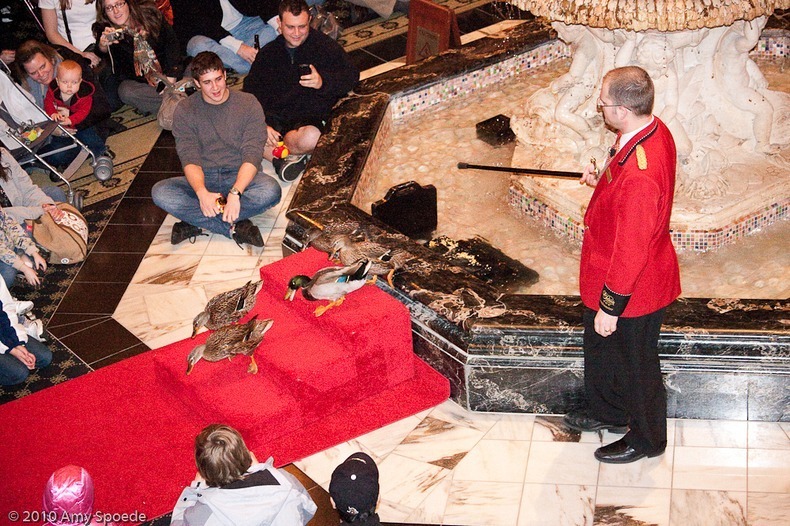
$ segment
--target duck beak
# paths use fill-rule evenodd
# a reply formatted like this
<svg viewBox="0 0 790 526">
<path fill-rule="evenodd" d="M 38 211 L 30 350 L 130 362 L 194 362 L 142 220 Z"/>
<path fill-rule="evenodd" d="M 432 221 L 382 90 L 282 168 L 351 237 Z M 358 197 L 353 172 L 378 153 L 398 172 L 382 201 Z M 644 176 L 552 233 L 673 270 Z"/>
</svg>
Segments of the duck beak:
<svg viewBox="0 0 790 526">
<path fill-rule="evenodd" d="M 194 364 L 192 363 L 188 363 L 187 372 L 186 370 L 186 375 L 189 375 L 191 372 L 194 366 Z"/>
<path fill-rule="evenodd" d="M 295 295 L 296 290 L 291 288 L 289 288 L 286 292 L 285 297 L 284 299 L 288 301 L 292 301 Z"/>
</svg>

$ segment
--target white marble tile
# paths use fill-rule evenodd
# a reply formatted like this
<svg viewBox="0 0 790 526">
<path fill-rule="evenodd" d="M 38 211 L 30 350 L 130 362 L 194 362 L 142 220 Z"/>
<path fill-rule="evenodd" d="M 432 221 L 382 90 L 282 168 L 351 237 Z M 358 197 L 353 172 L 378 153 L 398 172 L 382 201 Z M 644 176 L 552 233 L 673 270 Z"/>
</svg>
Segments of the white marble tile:
<svg viewBox="0 0 790 526">
<path fill-rule="evenodd" d="M 256 255 L 252 256 L 240 256 L 236 257 L 218 256 L 204 256 L 200 261 L 196 268 L 192 277 L 192 284 L 222 281 L 227 281 L 237 279 L 249 279 L 250 273 L 257 268 L 259 257 Z"/>
<path fill-rule="evenodd" d="M 748 424 L 748 442 L 749 448 L 768 449 L 790 449 L 790 438 L 782 428 L 781 423 L 773 422 L 762 422 L 750 421 Z"/>
<path fill-rule="evenodd" d="M 593 525 L 595 492 L 596 486 L 574 485 L 536 484 L 524 484 L 517 526 L 589 526 Z"/>
<path fill-rule="evenodd" d="M 747 434 L 748 426 L 746 421 L 702 420 L 676 420 L 675 444 L 681 446 L 714 447 L 743 448 L 747 447 Z"/>
<path fill-rule="evenodd" d="M 429 463 L 415 460 L 395 454 L 390 454 L 385 459 L 378 463 L 380 476 L 380 496 L 388 501 L 400 503 L 400 506 L 410 509 L 416 509 L 443 479 L 452 475 L 451 471 Z M 386 517 L 382 516 L 382 521 L 389 521 Z"/>
<path fill-rule="evenodd" d="M 255 247 L 248 244 L 244 244 L 240 247 L 233 239 L 217 234 L 213 234 L 205 251 L 205 255 L 210 256 L 227 256 L 231 257 L 242 256 L 259 256 L 263 250 L 263 247 Z"/>
<path fill-rule="evenodd" d="M 530 441 L 500 440 L 480 440 L 458 464 L 453 471 L 453 481 L 482 481 L 523 483 L 530 449 Z"/>
<path fill-rule="evenodd" d="M 486 434 L 484 439 L 507 440 L 529 440 L 532 435 L 535 419 L 535 415 L 527 414 L 502 414 L 498 420 Z"/>
<path fill-rule="evenodd" d="M 501 419 L 501 415 L 496 413 L 486 413 L 469 411 L 454 402 L 448 400 L 447 402 L 435 407 L 431 413 L 431 417 L 448 422 L 455 425 L 477 430 L 487 432 Z"/>
<path fill-rule="evenodd" d="M 790 437 L 790 422 L 780 422 L 779 424 L 783 431 Z"/>
<path fill-rule="evenodd" d="M 673 488 L 684 489 L 716 490 L 731 491 L 746 491 L 747 467 L 747 450 L 738 448 L 712 448 L 675 446 Z"/>
<path fill-rule="evenodd" d="M 598 484 L 605 486 L 636 487 L 645 488 L 672 488 L 672 472 L 674 448 L 668 447 L 664 454 L 653 458 L 647 458 L 628 464 L 611 464 L 601 463 Z"/>
<path fill-rule="evenodd" d="M 430 462 L 452 470 L 457 464 L 483 437 L 484 432 L 479 430 L 452 423 L 434 418 L 433 413 L 427 417 L 395 448 L 394 453 L 417 461 Z"/>
<path fill-rule="evenodd" d="M 380 458 L 389 454 L 419 425 L 422 419 L 415 416 L 410 416 L 368 433 L 357 438 L 357 442 L 363 445 L 369 451 L 373 452 L 372 456 L 375 458 Z"/>
<path fill-rule="evenodd" d="M 790 493 L 790 450 L 748 449 L 748 490 L 756 492 Z"/>
<path fill-rule="evenodd" d="M 773 493 L 763 493 L 749 492 L 747 498 L 748 505 L 747 510 L 748 524 L 755 526 L 785 526 L 790 524 L 790 498 L 787 494 Z"/>
<path fill-rule="evenodd" d="M 159 325 L 152 324 L 149 315 L 145 299 L 149 295 L 162 294 L 179 290 L 183 287 L 179 285 L 156 285 L 130 284 L 121 300 L 113 313 L 113 318 L 152 349 L 191 336 L 191 322 L 187 320 L 177 321 Z"/>
<path fill-rule="evenodd" d="M 593 457 L 594 451 L 600 446 L 596 444 L 557 442 L 532 442 L 525 481 L 530 483 L 557 484 L 595 485 L 599 475 L 599 462 Z"/>
<path fill-rule="evenodd" d="M 152 325 L 162 325 L 176 322 L 191 321 L 196 315 L 202 311 L 207 302 L 207 296 L 205 290 L 199 287 L 185 287 L 174 290 L 146 295 L 144 301 L 149 321 Z"/>
<path fill-rule="evenodd" d="M 407 523 L 430 524 L 439 524 L 443 523 L 447 503 L 450 494 L 451 486 L 453 481 L 451 475 L 443 479 L 434 485 L 433 489 L 427 493 L 425 499 L 401 521 Z"/>
<path fill-rule="evenodd" d="M 202 258 L 196 255 L 166 254 L 152 254 L 144 257 L 130 283 L 139 284 L 170 285 L 188 285 L 201 262 Z"/>
<path fill-rule="evenodd" d="M 595 524 L 629 524 L 665 526 L 669 523 L 671 489 L 661 489 L 630 487 L 610 487 L 599 485 L 597 492 L 595 504 Z"/>
<path fill-rule="evenodd" d="M 444 524 L 469 525 L 506 526 L 516 526 L 522 491 L 522 485 L 517 483 L 458 481 L 454 479 L 451 486 L 444 517 Z"/>
<path fill-rule="evenodd" d="M 744 526 L 748 524 L 746 516 L 747 493 L 741 492 L 690 490 L 674 489 L 671 494 L 670 517 L 670 526 Z"/>
</svg>

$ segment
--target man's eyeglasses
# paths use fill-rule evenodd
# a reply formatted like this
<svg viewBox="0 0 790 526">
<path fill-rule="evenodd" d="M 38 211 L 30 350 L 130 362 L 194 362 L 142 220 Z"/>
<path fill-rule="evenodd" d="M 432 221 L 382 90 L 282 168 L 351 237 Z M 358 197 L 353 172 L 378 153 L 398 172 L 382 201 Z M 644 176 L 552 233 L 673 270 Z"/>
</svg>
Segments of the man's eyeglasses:
<svg viewBox="0 0 790 526">
<path fill-rule="evenodd" d="M 627 110 L 631 111 L 632 110 L 628 107 L 624 105 L 620 104 L 605 104 L 599 97 L 596 104 L 598 108 L 615 107 L 623 107 Z"/>
<path fill-rule="evenodd" d="M 104 9 L 106 13 L 107 12 L 117 12 L 125 6 L 127 5 L 127 1 L 123 1 L 113 5 L 105 5 Z"/>
</svg>

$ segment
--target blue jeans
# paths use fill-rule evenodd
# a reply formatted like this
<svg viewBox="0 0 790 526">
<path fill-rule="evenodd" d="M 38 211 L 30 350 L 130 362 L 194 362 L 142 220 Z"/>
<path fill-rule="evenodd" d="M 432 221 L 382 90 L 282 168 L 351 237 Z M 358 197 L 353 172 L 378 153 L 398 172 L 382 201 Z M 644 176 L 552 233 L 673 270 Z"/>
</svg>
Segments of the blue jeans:
<svg viewBox="0 0 790 526">
<path fill-rule="evenodd" d="M 194 56 L 203 51 L 211 51 L 218 55 L 225 66 L 241 74 L 245 74 L 249 72 L 251 64 L 229 48 L 210 38 L 200 35 L 196 35 L 190 39 L 187 45 L 187 55 Z M 234 37 L 250 47 L 254 46 L 254 36 L 258 34 L 261 47 L 278 37 L 276 30 L 259 17 L 253 17 L 243 16 L 241 22 L 229 32 Z"/>
<path fill-rule="evenodd" d="M 0 355 L 0 385 L 5 386 L 15 385 L 24 382 L 30 373 L 30 370 L 18 359 L 7 351 Z M 44 368 L 50 364 L 52 360 L 52 352 L 42 343 L 32 337 L 28 337 L 28 341 L 25 345 L 28 351 L 35 356 L 36 360 L 35 367 L 38 369 Z"/>
<path fill-rule="evenodd" d="M 105 140 L 100 136 L 95 127 L 92 127 L 78 131 L 75 135 L 95 156 L 102 155 L 106 152 Z M 77 147 L 45 157 L 44 159 L 54 167 L 67 166 L 78 154 L 81 148 Z M 58 137 L 54 135 L 50 137 L 49 142 L 38 152 L 41 154 L 67 146 L 76 144 L 71 137 L 63 136 Z"/>
<path fill-rule="evenodd" d="M 221 213 L 211 218 L 203 215 L 197 195 L 185 177 L 181 176 L 163 180 L 156 183 L 152 189 L 152 197 L 155 204 L 181 221 L 230 238 L 230 224 L 222 220 Z M 260 171 L 247 187 L 240 199 L 240 211 L 238 221 L 244 220 L 264 212 L 278 203 L 281 198 L 281 188 L 278 181 Z M 209 192 L 216 192 L 226 196 L 235 182 L 238 169 L 204 169 L 204 183 Z"/>
</svg>

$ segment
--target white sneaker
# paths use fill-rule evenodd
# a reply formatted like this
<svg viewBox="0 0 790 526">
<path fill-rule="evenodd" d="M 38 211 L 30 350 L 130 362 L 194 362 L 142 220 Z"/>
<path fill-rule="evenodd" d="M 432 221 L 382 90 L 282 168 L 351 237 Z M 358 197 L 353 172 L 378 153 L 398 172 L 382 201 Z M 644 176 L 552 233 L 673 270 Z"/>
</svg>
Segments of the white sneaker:
<svg viewBox="0 0 790 526">
<path fill-rule="evenodd" d="M 43 335 L 44 331 L 43 322 L 39 319 L 26 319 L 23 323 L 26 329 L 27 334 L 32 337 L 40 341 L 44 341 Z"/>
<path fill-rule="evenodd" d="M 17 300 L 12 304 L 15 309 L 18 316 L 23 316 L 32 310 L 34 306 L 33 302 L 29 301 L 21 301 Z"/>
</svg>

